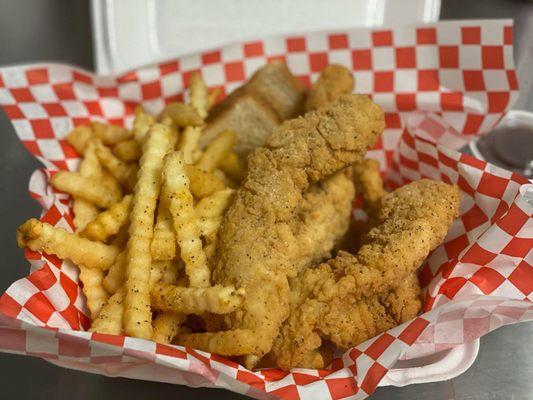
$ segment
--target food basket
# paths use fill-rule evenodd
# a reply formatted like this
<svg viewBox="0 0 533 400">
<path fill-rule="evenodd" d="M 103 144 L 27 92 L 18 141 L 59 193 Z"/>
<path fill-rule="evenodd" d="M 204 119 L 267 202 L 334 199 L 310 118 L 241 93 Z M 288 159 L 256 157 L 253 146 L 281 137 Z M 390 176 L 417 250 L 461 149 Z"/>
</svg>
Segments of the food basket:
<svg viewBox="0 0 533 400">
<path fill-rule="evenodd" d="M 465 370 L 475 359 L 479 337 L 503 325 L 532 319 L 533 184 L 523 177 L 455 151 L 494 126 L 517 98 L 518 88 L 512 57 L 512 22 L 507 20 L 453 22 L 317 33 L 249 41 L 139 69 L 116 76 L 98 76 L 66 65 L 46 64 L 9 67 L 0 70 L 0 102 L 25 147 L 41 161 L 44 167 L 33 174 L 29 184 L 30 194 L 43 208 L 42 220 L 72 230 L 72 215 L 69 196 L 54 191 L 49 185 L 50 175 L 58 169 L 75 169 L 80 158 L 63 139 L 73 126 L 96 120 L 130 126 L 138 103 L 154 114 L 167 103 L 181 98 L 192 72 L 199 69 L 210 87 L 221 87 L 226 94 L 240 85 L 259 67 L 272 60 L 282 59 L 307 86 L 328 63 L 340 63 L 353 70 L 357 92 L 369 94 L 384 110 L 387 127 L 376 147 L 367 155 L 380 161 L 389 189 L 425 177 L 457 184 L 462 190 L 460 213 L 443 244 L 436 249 L 421 267 L 419 277 L 424 289 L 425 307 L 420 317 L 379 335 L 342 354 L 325 370 L 295 369 L 289 373 L 274 369 L 253 371 L 217 355 L 178 346 L 157 344 L 146 340 L 86 332 L 89 322 L 75 266 L 54 256 L 25 251 L 32 268 L 28 276 L 12 284 L 0 299 L 0 350 L 40 357 L 62 366 L 110 376 L 120 376 L 188 385 L 224 388 L 258 398 L 312 399 L 318 396 L 365 398 L 380 384 L 398 385 L 450 378 Z"/>
</svg>

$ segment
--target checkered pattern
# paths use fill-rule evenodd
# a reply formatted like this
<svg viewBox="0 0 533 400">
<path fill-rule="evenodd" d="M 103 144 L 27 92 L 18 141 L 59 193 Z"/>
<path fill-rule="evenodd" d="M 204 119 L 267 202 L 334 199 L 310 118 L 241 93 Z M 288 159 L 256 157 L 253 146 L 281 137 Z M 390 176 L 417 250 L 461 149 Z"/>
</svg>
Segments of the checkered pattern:
<svg viewBox="0 0 533 400">
<path fill-rule="evenodd" d="M 453 151 L 493 127 L 517 96 L 517 83 L 512 61 L 512 28 L 507 21 L 448 22 L 391 29 L 356 30 L 334 34 L 316 33 L 299 37 L 269 39 L 236 45 L 138 70 L 116 77 L 99 77 L 71 67 L 58 65 L 11 67 L 0 70 L 0 102 L 26 148 L 44 163 L 45 169 L 36 171 L 30 180 L 30 194 L 43 206 L 42 220 L 71 230 L 72 216 L 68 196 L 55 192 L 48 184 L 50 176 L 59 169 L 75 169 L 79 155 L 62 139 L 72 127 L 95 119 L 130 126 L 135 105 L 141 104 L 151 112 L 157 112 L 167 103 L 181 98 L 192 72 L 200 69 L 209 86 L 231 91 L 267 61 L 282 58 L 304 83 L 309 84 L 328 63 L 342 63 L 353 70 L 358 92 L 367 93 L 386 110 L 386 130 L 371 156 L 381 161 L 388 186 L 393 187 L 424 177 L 458 184 L 462 191 L 461 215 L 454 224 L 444 243 L 430 256 L 421 269 L 420 277 L 426 297 L 425 312 L 419 317 L 374 338 L 341 355 L 327 370 L 296 370 L 287 373 L 274 369 L 252 372 L 235 363 L 215 355 L 178 346 L 162 345 L 136 338 L 85 333 L 89 322 L 75 267 L 57 257 L 26 251 L 32 270 L 29 276 L 12 284 L 0 299 L 0 350 L 45 358 L 59 365 L 112 376 L 123 376 L 197 386 L 222 387 L 260 399 L 268 395 L 284 399 L 343 398 L 363 398 L 374 391 L 380 380 L 398 359 L 429 354 L 479 337 L 501 325 L 532 319 L 533 261 L 533 186 L 524 178 Z"/>
</svg>

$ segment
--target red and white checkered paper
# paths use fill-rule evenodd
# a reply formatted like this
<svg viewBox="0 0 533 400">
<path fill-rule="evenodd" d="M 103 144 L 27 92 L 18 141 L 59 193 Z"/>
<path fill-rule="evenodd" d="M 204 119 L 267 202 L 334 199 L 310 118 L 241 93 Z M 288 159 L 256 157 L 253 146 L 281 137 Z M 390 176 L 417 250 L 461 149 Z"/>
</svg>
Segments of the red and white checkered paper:
<svg viewBox="0 0 533 400">
<path fill-rule="evenodd" d="M 140 339 L 84 332 L 89 323 L 76 267 L 51 255 L 25 251 L 33 272 L 10 286 L 0 299 L 0 350 L 41 357 L 63 366 L 113 376 L 126 376 L 195 386 L 220 387 L 258 398 L 308 399 L 321 398 L 363 398 L 374 391 L 379 382 L 398 359 L 435 352 L 471 341 L 502 325 L 533 319 L 532 299 L 533 281 L 533 186 L 527 179 L 453 150 L 492 128 L 516 98 L 518 87 L 512 59 L 512 25 L 511 21 L 454 21 L 389 29 L 361 29 L 335 33 L 316 33 L 289 38 L 279 37 L 239 44 L 134 71 L 117 77 L 100 77 L 69 66 L 52 64 L 10 67 L 0 70 L 0 102 L 26 148 L 46 166 L 35 172 L 30 181 L 30 194 L 43 206 L 42 220 L 71 230 L 73 220 L 68 196 L 55 192 L 47 182 L 56 169 L 75 169 L 79 157 L 63 139 L 72 127 L 95 119 L 130 126 L 134 109 L 139 103 L 152 112 L 158 112 L 164 104 L 181 98 L 192 71 L 200 70 L 210 87 L 222 87 L 226 93 L 244 82 L 256 69 L 272 59 L 283 59 L 301 80 L 309 84 L 327 63 L 340 63 L 353 70 L 358 92 L 367 93 L 386 111 L 387 128 L 371 156 L 381 161 L 390 188 L 424 177 L 458 184 L 462 190 L 461 215 L 454 223 L 444 243 L 434 251 L 421 268 L 420 277 L 427 300 L 423 314 L 344 353 L 326 370 L 296 369 L 289 373 L 274 369 L 253 372 L 223 357 L 179 346 L 163 345 Z"/>
</svg>

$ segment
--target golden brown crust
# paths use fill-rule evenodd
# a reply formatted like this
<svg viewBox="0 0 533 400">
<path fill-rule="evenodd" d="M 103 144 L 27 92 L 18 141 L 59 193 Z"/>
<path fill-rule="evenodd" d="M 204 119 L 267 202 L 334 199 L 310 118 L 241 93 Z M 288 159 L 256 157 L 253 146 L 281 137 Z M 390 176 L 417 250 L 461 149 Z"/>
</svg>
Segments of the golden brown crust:
<svg viewBox="0 0 533 400">
<path fill-rule="evenodd" d="M 272 356 L 280 368 L 287 369 L 296 366 L 304 366 L 309 354 L 321 345 L 323 337 L 330 340 L 341 348 L 348 348 L 413 317 L 420 307 L 418 282 L 414 273 L 432 249 L 441 243 L 458 212 L 460 193 L 458 187 L 427 180 L 421 180 L 405 186 L 383 197 L 378 217 L 378 225 L 369 231 L 363 239 L 363 245 L 356 255 L 340 251 L 337 257 L 312 269 L 307 269 L 291 282 L 292 299 L 290 316 L 283 326 L 274 344 Z"/>
<path fill-rule="evenodd" d="M 321 71 L 321 75 L 313 85 L 307 97 L 305 108 L 306 111 L 315 110 L 326 106 L 344 94 L 352 93 L 354 89 L 354 81 L 352 72 L 342 65 L 331 64 L 327 66 Z"/>
<path fill-rule="evenodd" d="M 251 350 L 249 344 L 244 342 L 234 349 L 233 355 L 252 354 L 260 356 L 269 350 L 281 324 L 288 317 L 289 305 L 289 288 L 287 276 L 296 274 L 297 269 L 292 249 L 296 240 L 291 227 L 303 198 L 312 184 L 325 179 L 343 169 L 364 155 L 367 149 L 375 143 L 384 126 L 382 111 L 365 96 L 349 95 L 340 99 L 330 107 L 284 123 L 274 131 L 264 148 L 258 149 L 249 156 L 248 169 L 241 188 L 236 192 L 235 199 L 224 220 L 220 237 L 220 261 L 214 273 L 215 283 L 244 288 L 248 294 L 243 308 L 232 314 L 227 328 L 235 330 L 251 330 L 262 338 L 260 345 Z M 186 343 L 198 345 L 209 344 L 209 350 L 218 352 L 215 343 L 222 343 L 222 337 L 229 334 L 222 332 L 217 336 L 189 338 Z M 250 336 L 240 335 L 243 340 Z"/>
</svg>

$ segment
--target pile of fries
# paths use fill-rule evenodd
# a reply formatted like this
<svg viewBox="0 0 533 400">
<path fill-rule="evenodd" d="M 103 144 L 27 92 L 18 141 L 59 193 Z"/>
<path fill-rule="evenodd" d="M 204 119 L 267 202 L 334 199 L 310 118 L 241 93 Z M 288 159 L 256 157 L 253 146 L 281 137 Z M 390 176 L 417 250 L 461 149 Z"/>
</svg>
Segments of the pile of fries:
<svg viewBox="0 0 533 400">
<path fill-rule="evenodd" d="M 71 233 L 35 219 L 28 220 L 16 231 L 19 246 L 69 259 L 78 266 L 91 320 L 91 331 L 108 334 L 123 334 L 169 344 L 178 333 L 188 314 L 201 315 L 212 320 L 218 315 L 229 313 L 240 307 L 245 299 L 243 289 L 211 285 L 211 271 L 217 243 L 218 229 L 242 176 L 244 168 L 237 155 L 231 151 L 236 137 L 232 131 L 224 131 L 202 150 L 199 145 L 205 120 L 219 93 L 209 91 L 199 73 L 191 77 L 189 103 L 171 103 L 157 116 L 150 115 L 141 108 L 137 108 L 132 130 L 96 122 L 75 128 L 66 139 L 83 157 L 77 172 L 59 171 L 51 179 L 53 187 L 72 196 L 73 202 L 75 232 Z"/>
</svg>

